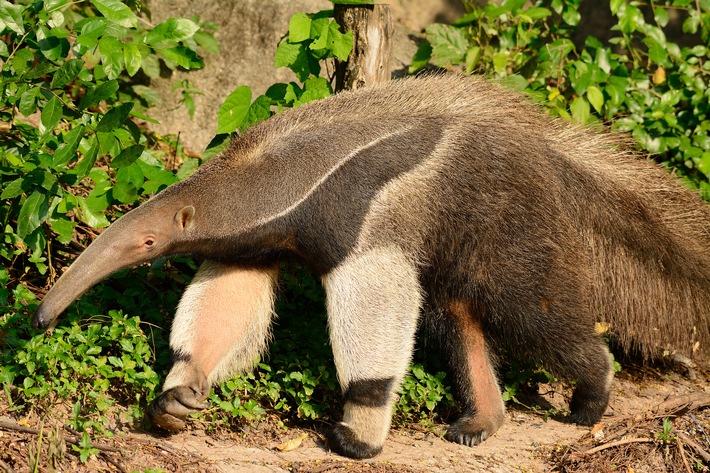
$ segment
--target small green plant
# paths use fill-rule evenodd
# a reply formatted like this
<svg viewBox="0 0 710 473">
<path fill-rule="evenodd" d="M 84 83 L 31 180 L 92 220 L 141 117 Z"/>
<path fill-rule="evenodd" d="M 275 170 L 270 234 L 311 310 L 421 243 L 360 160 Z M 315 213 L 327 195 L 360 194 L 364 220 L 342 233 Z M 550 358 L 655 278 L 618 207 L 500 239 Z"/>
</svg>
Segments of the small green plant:
<svg viewBox="0 0 710 473">
<path fill-rule="evenodd" d="M 411 374 L 406 376 L 400 391 L 400 397 L 395 407 L 395 422 L 401 424 L 412 423 L 429 424 L 436 418 L 438 410 L 443 409 L 451 410 L 455 404 L 451 388 L 444 382 L 445 372 L 439 372 L 435 374 L 429 373 L 423 365 L 415 363 L 411 367 Z"/>
<path fill-rule="evenodd" d="M 672 421 L 667 417 L 663 418 L 662 430 L 659 432 L 654 432 L 654 435 L 659 442 L 663 444 L 668 444 L 675 443 L 676 437 L 672 433 L 672 427 L 673 429 Z"/>
<path fill-rule="evenodd" d="M 90 456 L 99 454 L 101 452 L 96 448 L 94 447 L 89 436 L 87 432 L 83 432 L 79 441 L 77 444 L 72 444 L 72 450 L 79 453 L 79 458 L 82 463 L 86 463 L 89 459 Z"/>
</svg>

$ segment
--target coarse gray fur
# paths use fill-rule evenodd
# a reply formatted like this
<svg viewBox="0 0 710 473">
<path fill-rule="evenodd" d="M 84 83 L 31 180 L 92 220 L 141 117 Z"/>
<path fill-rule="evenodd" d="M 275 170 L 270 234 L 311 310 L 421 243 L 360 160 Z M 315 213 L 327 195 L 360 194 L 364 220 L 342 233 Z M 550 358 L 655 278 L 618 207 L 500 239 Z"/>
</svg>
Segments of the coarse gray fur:
<svg viewBox="0 0 710 473">
<path fill-rule="evenodd" d="M 395 81 L 336 96 L 282 113 L 247 131 L 225 153 L 204 165 L 192 177 L 167 189 L 114 223 L 88 248 L 47 294 L 32 323 L 36 327 L 48 327 L 72 300 L 97 281 L 123 267 L 165 255 L 188 253 L 208 259 L 193 288 L 187 290 L 174 324 L 171 344 L 176 360 L 163 393 L 149 408 L 155 423 L 169 429 L 182 428 L 185 414 L 201 407 L 212 381 L 247 366 L 265 346 L 271 321 L 276 261 L 295 255 L 321 274 L 327 292 L 331 341 L 345 401 L 345 420 L 334 427 L 328 439 L 333 450 L 358 459 L 374 455 L 382 448 L 395 395 L 412 353 L 415 328 L 420 321 L 439 337 L 448 356 L 464 414 L 450 427 L 448 439 L 473 446 L 495 432 L 505 418 L 494 366 L 495 355 L 508 350 L 541 359 L 548 369 L 577 381 L 569 418 L 583 424 L 597 423 L 607 405 L 612 373 L 608 350 L 595 330 L 595 322 L 606 322 L 623 347 L 649 358 L 676 352 L 707 362 L 710 350 L 710 209 L 700 198 L 652 162 L 635 156 L 621 136 L 594 133 L 548 117 L 524 98 L 481 79 L 448 75 Z M 230 284 L 249 290 L 225 291 Z"/>
</svg>

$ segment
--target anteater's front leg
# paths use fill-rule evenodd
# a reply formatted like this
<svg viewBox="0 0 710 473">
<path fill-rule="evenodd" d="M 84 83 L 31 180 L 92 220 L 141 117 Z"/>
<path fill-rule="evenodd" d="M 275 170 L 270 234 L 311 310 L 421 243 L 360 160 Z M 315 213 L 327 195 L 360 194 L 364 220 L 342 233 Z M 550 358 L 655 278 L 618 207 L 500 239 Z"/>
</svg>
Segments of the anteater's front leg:
<svg viewBox="0 0 710 473">
<path fill-rule="evenodd" d="M 333 451 L 352 458 L 369 458 L 380 452 L 390 427 L 392 409 L 396 393 L 410 362 L 422 297 L 416 269 L 410 260 L 397 248 L 379 248 L 361 252 L 348 258 L 339 266 L 323 278 L 326 291 L 330 334 L 336 367 L 345 402 L 343 421 L 335 425 L 328 436 L 328 444 Z"/>
<path fill-rule="evenodd" d="M 213 383 L 240 371 L 251 368 L 267 345 L 273 312 L 274 294 L 277 272 L 275 268 L 245 268 L 207 261 L 201 265 L 194 279 L 183 295 L 176 313 L 170 337 L 170 346 L 173 357 L 173 364 L 164 384 L 162 394 L 149 405 L 148 413 L 154 423 L 167 430 L 178 430 L 185 427 L 184 419 L 191 411 L 201 409 Z"/>
</svg>

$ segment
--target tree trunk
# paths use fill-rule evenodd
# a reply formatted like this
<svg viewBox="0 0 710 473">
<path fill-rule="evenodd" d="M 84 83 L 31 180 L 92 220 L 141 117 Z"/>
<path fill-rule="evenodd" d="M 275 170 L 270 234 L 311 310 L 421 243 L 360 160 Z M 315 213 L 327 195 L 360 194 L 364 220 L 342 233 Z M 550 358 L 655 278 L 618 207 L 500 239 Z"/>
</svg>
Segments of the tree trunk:
<svg viewBox="0 0 710 473">
<path fill-rule="evenodd" d="M 390 64 L 394 27 L 389 5 L 350 5 L 336 4 L 334 8 L 334 16 L 340 26 L 341 32 L 353 31 L 354 44 L 348 60 L 344 62 L 336 60 L 336 91 L 347 89 L 356 89 L 391 79 Z"/>
</svg>

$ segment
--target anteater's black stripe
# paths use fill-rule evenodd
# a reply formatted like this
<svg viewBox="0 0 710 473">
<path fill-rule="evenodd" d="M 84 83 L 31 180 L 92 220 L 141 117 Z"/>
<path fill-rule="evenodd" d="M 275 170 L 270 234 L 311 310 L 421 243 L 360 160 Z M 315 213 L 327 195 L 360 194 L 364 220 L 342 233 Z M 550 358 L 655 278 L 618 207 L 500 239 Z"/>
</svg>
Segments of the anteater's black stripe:
<svg viewBox="0 0 710 473">
<path fill-rule="evenodd" d="M 171 366 L 179 362 L 186 362 L 186 363 L 191 361 L 191 355 L 181 350 L 176 350 L 170 347 Z"/>
<path fill-rule="evenodd" d="M 344 397 L 345 401 L 361 406 L 372 407 L 383 407 L 387 405 L 393 388 L 394 378 L 388 378 L 363 380 L 353 381 L 349 383 L 344 393 Z"/>
</svg>

